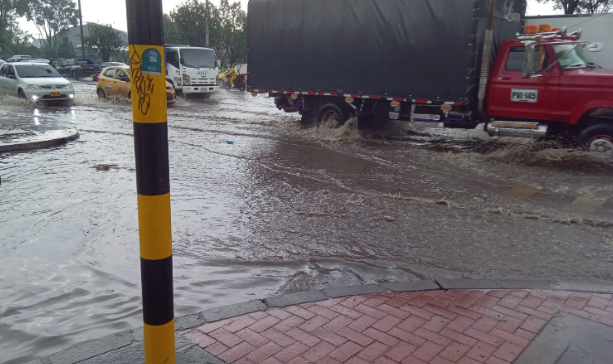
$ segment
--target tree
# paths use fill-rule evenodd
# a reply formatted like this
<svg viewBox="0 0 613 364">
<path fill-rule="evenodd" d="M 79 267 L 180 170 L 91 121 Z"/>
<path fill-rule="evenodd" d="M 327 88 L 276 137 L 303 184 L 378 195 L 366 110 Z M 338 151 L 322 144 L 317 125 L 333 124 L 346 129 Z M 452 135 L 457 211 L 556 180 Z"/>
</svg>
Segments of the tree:
<svg viewBox="0 0 613 364">
<path fill-rule="evenodd" d="M 239 2 L 231 4 L 226 0 L 222 0 L 219 8 L 209 3 L 209 46 L 215 49 L 219 58 L 231 63 L 246 60 L 247 53 L 246 34 L 245 30 L 247 15 L 242 9 Z M 191 46 L 206 46 L 206 4 L 197 0 L 190 0 L 178 6 L 168 14 L 163 15 L 165 43 L 189 44 Z"/>
<path fill-rule="evenodd" d="M 613 0 L 584 0 L 582 4 L 582 12 L 587 14 L 604 13 L 610 12 L 613 8 Z"/>
<path fill-rule="evenodd" d="M 179 6 L 173 11 L 171 11 L 169 17 L 174 24 L 174 27 L 176 43 L 182 43 L 194 46 L 205 47 L 206 21 L 206 5 L 196 0 L 191 0 Z M 169 26 L 169 32 L 173 30 L 170 25 L 165 24 L 165 36 L 166 34 L 166 27 Z"/>
<path fill-rule="evenodd" d="M 554 9 L 563 10 L 565 14 L 576 14 L 583 13 L 592 14 L 597 13 L 606 12 L 610 11 L 613 7 L 613 0 L 537 0 L 538 2 L 543 3 L 554 3 Z"/>
<path fill-rule="evenodd" d="M 13 33 L 18 32 L 16 22 L 15 23 L 16 18 L 20 17 L 27 13 L 29 6 L 31 0 L 0 0 L 0 47 L 6 47 L 13 43 Z"/>
<path fill-rule="evenodd" d="M 45 37 L 44 39 L 47 46 L 55 48 L 61 40 L 60 32 L 72 26 L 76 26 L 78 22 L 78 13 L 74 3 L 70 0 L 35 0 L 31 3 L 29 12 L 27 15 L 28 20 L 33 21 L 41 34 Z"/>
<path fill-rule="evenodd" d="M 101 25 L 89 23 L 89 34 L 84 41 L 90 47 L 95 47 L 97 48 L 101 58 L 106 61 L 109 61 L 111 53 L 126 46 L 125 42 L 121 38 L 120 34 L 110 25 Z"/>
<path fill-rule="evenodd" d="M 221 0 L 219 11 L 220 35 L 218 40 L 220 45 L 226 53 L 230 64 L 235 63 L 237 60 L 246 58 L 246 40 L 245 31 L 247 20 L 247 13 L 243 11 L 239 2 L 235 2 L 231 4 L 226 0 Z"/>
<path fill-rule="evenodd" d="M 57 52 L 57 56 L 61 58 L 72 58 L 74 55 L 74 46 L 70 40 L 67 38 L 69 37 L 63 36 L 58 46 Z"/>
<path fill-rule="evenodd" d="M 181 37 L 177 25 L 168 14 L 163 14 L 163 20 L 164 40 L 166 44 L 174 44 L 181 43 Z"/>
</svg>

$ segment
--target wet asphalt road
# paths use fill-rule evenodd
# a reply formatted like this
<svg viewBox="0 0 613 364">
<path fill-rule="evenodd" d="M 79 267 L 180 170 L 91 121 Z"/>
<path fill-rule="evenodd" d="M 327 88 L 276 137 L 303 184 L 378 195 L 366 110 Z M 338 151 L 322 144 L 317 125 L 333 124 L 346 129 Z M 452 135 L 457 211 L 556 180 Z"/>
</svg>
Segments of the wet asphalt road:
<svg viewBox="0 0 613 364">
<path fill-rule="evenodd" d="M 298 116 L 277 111 L 271 99 L 237 92 L 224 92 L 208 100 L 181 99 L 169 111 L 169 123 L 176 315 L 183 315 L 211 307 L 315 287 L 443 277 L 557 279 L 613 279 L 613 235 L 612 166 L 583 153 L 544 143 L 511 149 L 489 143 L 480 131 L 446 130 L 422 132 L 400 123 L 391 123 L 381 128 L 358 132 L 352 123 L 340 129 L 300 129 Z M 35 129 L 78 128 L 81 138 L 62 147 L 0 155 L 0 351 L 4 363 L 21 363 L 65 348 L 77 342 L 141 325 L 139 260 L 131 112 L 129 104 L 97 101 L 93 83 L 78 83 L 77 105 L 70 107 L 36 107 L 11 98 L 0 98 L 0 130 L 8 128 Z"/>
</svg>

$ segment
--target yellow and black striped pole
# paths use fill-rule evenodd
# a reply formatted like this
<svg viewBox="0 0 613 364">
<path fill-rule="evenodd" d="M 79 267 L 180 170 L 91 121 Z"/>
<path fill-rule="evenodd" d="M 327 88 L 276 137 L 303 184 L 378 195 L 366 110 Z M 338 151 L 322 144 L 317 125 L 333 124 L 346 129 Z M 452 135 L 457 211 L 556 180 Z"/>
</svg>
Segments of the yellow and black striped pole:
<svg viewBox="0 0 613 364">
<path fill-rule="evenodd" d="M 175 364 L 172 256 L 168 145 L 167 130 L 167 113 L 162 18 L 162 0 L 126 0 L 131 80 L 131 95 L 133 118 L 140 245 L 141 278 L 143 307 L 145 364 Z"/>
</svg>

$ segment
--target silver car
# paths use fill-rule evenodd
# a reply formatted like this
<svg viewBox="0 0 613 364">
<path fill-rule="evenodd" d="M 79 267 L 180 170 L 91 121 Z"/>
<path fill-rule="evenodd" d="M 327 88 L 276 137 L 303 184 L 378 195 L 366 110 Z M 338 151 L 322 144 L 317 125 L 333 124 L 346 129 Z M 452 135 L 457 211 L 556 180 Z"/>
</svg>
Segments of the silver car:
<svg viewBox="0 0 613 364">
<path fill-rule="evenodd" d="M 56 101 L 73 102 L 75 95 L 72 83 L 61 76 L 56 69 L 47 64 L 28 62 L 20 62 L 18 63 L 6 63 L 1 66 L 0 71 L 0 93 L 15 96 L 35 102 L 52 102 Z"/>
</svg>

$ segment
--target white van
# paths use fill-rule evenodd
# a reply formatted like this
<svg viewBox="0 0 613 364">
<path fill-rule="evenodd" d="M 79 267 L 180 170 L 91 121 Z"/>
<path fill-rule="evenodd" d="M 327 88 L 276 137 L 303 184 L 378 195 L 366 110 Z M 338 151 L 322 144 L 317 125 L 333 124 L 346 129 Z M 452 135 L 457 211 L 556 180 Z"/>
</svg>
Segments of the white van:
<svg viewBox="0 0 613 364">
<path fill-rule="evenodd" d="M 209 48 L 182 46 L 165 46 L 166 62 L 166 79 L 171 82 L 178 93 L 189 94 L 197 94 L 210 95 L 219 90 L 216 80 L 219 72 L 218 63 L 215 51 Z"/>
</svg>

